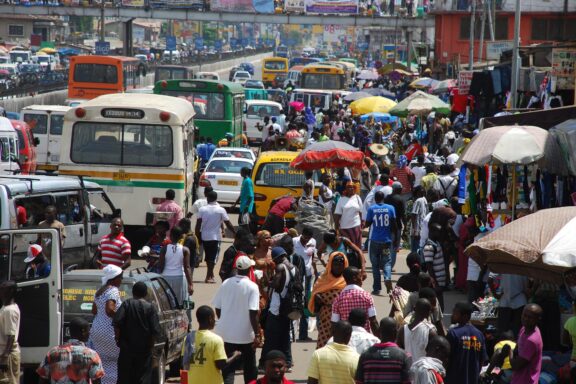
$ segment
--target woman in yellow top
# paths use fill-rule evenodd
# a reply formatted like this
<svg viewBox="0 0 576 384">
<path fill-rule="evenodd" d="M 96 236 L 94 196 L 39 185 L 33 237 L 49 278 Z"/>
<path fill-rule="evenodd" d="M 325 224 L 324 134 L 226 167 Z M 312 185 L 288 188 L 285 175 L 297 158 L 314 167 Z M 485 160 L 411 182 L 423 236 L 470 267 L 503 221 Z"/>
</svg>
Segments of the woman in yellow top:
<svg viewBox="0 0 576 384">
<path fill-rule="evenodd" d="M 345 268 L 348 267 L 348 261 L 343 252 L 334 252 L 330 254 L 326 269 L 314 285 L 308 307 L 311 313 L 315 313 L 317 318 L 318 337 L 317 344 L 317 349 L 325 346 L 328 340 L 332 336 L 331 321 L 332 304 L 335 299 L 345 287 L 346 283 L 342 275 Z"/>
</svg>

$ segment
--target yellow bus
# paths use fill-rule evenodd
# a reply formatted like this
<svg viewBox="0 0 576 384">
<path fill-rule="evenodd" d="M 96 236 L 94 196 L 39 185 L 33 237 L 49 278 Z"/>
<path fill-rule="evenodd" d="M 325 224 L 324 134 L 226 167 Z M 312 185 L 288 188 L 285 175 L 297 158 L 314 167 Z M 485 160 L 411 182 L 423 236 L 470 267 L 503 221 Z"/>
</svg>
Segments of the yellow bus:
<svg viewBox="0 0 576 384">
<path fill-rule="evenodd" d="M 262 80 L 265 86 L 282 86 L 287 76 L 289 68 L 289 63 L 287 58 L 277 57 L 271 57 L 269 58 L 264 58 L 262 61 Z"/>
<path fill-rule="evenodd" d="M 300 87 L 306 89 L 331 90 L 343 90 L 347 89 L 347 80 L 346 71 L 340 67 L 333 65 L 324 65 L 315 64 L 311 65 L 308 65 L 303 68 L 301 78 Z"/>
</svg>

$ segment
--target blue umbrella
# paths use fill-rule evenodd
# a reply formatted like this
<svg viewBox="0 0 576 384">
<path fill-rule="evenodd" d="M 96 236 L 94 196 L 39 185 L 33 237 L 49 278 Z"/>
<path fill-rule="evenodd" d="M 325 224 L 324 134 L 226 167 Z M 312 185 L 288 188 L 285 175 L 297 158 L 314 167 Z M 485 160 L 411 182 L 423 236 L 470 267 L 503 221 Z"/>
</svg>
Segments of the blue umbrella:
<svg viewBox="0 0 576 384">
<path fill-rule="evenodd" d="M 396 99 L 396 94 L 390 91 L 383 88 L 371 88 L 367 89 L 364 89 L 361 91 L 372 95 L 373 96 L 381 96 L 394 100 Z"/>
<path fill-rule="evenodd" d="M 368 120 L 373 118 L 375 122 L 389 123 L 393 123 L 397 121 L 399 119 L 395 116 L 391 116 L 390 114 L 386 113 L 376 112 L 372 112 L 374 113 L 364 114 L 366 115 L 361 115 L 361 121 L 364 122 Z"/>
</svg>

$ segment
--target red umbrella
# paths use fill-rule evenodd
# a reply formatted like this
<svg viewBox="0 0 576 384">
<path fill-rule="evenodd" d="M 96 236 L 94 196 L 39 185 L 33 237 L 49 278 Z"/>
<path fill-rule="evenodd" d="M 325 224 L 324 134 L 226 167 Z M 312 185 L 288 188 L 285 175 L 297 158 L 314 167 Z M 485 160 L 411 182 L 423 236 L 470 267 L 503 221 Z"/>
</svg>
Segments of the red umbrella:
<svg viewBox="0 0 576 384">
<path fill-rule="evenodd" d="M 291 163 L 290 167 L 303 170 L 312 170 L 326 168 L 359 167 L 363 165 L 364 154 L 359 149 L 344 142 L 328 140 L 327 141 L 317 142 L 304 149 Z"/>
<path fill-rule="evenodd" d="M 293 107 L 297 112 L 299 112 L 304 109 L 305 106 L 303 102 L 299 101 L 293 101 L 289 103 L 289 106 Z"/>
</svg>

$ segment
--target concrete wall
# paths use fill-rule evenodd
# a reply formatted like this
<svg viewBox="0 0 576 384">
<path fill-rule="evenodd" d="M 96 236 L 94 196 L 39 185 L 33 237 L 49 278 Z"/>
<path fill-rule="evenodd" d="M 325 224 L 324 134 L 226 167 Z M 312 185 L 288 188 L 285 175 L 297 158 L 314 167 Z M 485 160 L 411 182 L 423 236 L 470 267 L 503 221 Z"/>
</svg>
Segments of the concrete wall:
<svg viewBox="0 0 576 384">
<path fill-rule="evenodd" d="M 36 104 L 47 105 L 64 105 L 67 95 L 68 90 L 62 90 L 18 98 L 6 99 L 0 100 L 0 105 L 7 111 L 14 112 L 18 112 L 24 107 Z M 192 66 L 194 73 L 199 71 L 216 72 L 227 69 L 240 64 L 242 62 L 259 60 L 263 58 L 272 56 L 271 52 L 246 57 L 242 57 L 214 63 Z M 148 73 L 144 81 L 144 86 L 153 85 L 154 75 L 153 73 Z"/>
</svg>

